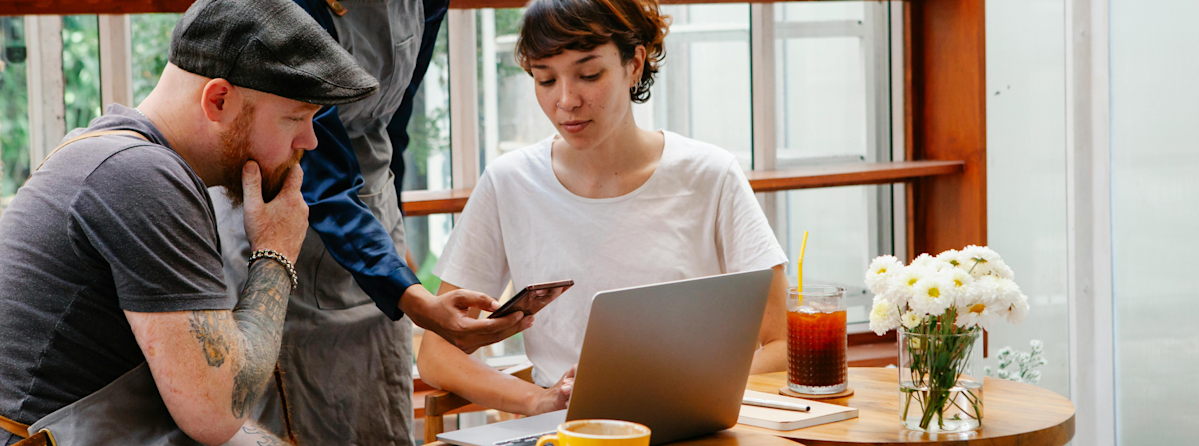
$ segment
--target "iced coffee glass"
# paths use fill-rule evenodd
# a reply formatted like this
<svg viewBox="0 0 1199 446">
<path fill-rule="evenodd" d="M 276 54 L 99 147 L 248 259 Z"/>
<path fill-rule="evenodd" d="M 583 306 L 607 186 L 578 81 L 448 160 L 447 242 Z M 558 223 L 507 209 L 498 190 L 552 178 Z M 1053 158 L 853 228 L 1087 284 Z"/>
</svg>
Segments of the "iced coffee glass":
<svg viewBox="0 0 1199 446">
<path fill-rule="evenodd" d="M 847 385 L 847 358 L 846 306 L 843 288 L 833 286 L 805 285 L 802 290 L 795 288 L 789 290 L 787 304 L 788 332 L 788 388 L 795 392 L 814 395 L 839 393 L 845 390 Z"/>
</svg>

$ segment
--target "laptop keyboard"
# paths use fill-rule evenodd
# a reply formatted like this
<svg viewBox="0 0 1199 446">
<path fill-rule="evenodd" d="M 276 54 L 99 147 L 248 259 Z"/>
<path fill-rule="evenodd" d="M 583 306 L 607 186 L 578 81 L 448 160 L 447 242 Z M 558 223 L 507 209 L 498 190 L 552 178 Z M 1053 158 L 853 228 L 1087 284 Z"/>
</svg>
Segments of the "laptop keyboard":
<svg viewBox="0 0 1199 446">
<path fill-rule="evenodd" d="M 494 446 L 526 446 L 535 445 L 538 439 L 542 436 L 556 433 L 556 430 L 543 433 L 501 441 L 494 443 Z"/>
</svg>

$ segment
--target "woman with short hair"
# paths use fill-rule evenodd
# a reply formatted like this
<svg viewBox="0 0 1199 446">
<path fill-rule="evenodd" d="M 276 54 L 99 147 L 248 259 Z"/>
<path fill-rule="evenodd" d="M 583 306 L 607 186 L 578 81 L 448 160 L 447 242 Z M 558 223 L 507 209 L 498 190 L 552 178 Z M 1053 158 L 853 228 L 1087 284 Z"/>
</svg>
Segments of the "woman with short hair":
<svg viewBox="0 0 1199 446">
<path fill-rule="evenodd" d="M 503 155 L 491 163 L 477 184 L 433 273 L 442 278 L 441 293 L 461 287 L 499 295 L 510 279 L 518 289 L 530 284 L 567 279 L 576 281 L 573 287 L 536 315 L 537 323 L 523 333 L 526 351 L 534 367 L 534 385 L 503 374 L 474 359 L 432 333 L 425 333 L 418 362 L 422 379 L 433 386 L 456 393 L 480 405 L 514 413 L 531 415 L 566 408 L 594 294 L 598 291 L 773 267 L 774 277 L 751 374 L 785 370 L 786 358 L 785 298 L 787 282 L 783 271 L 787 260 L 734 156 L 726 150 L 669 132 L 640 129 L 633 120 L 632 103 L 646 101 L 664 55 L 663 41 L 670 23 L 655 0 L 535 0 L 528 4 L 516 49 L 517 62 L 534 78 L 537 101 L 559 133 L 537 144 Z"/>
</svg>

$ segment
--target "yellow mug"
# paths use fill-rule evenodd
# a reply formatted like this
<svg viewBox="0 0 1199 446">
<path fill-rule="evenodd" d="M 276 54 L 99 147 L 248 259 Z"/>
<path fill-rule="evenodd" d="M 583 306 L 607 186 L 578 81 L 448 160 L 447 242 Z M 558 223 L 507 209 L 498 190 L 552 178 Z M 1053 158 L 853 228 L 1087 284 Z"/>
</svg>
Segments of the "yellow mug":
<svg viewBox="0 0 1199 446">
<path fill-rule="evenodd" d="M 548 443 L 553 446 L 649 446 L 651 432 L 649 428 L 641 424 L 626 421 L 610 420 L 577 420 L 563 423 L 558 426 L 556 435 L 552 434 L 543 436 L 538 439 L 536 446 L 544 446 Z"/>
</svg>

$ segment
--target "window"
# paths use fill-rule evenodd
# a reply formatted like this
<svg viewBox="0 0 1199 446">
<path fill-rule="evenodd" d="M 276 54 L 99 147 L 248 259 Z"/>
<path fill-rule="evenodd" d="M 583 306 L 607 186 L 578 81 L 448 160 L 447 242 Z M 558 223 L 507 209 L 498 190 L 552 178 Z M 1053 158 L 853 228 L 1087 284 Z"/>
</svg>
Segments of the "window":
<svg viewBox="0 0 1199 446">
<path fill-rule="evenodd" d="M 29 144 L 28 97 L 26 71 L 27 48 L 25 44 L 24 17 L 0 17 L 0 97 L 6 98 L 0 104 L 0 213 L 8 205 L 18 188 L 30 174 Z"/>
<path fill-rule="evenodd" d="M 744 4 L 662 6 L 665 13 L 673 16 L 673 25 L 665 40 L 667 57 L 656 78 L 649 102 L 633 105 L 634 119 L 641 128 L 664 129 L 720 146 L 734 153 L 745 170 L 752 168 L 752 152 L 749 53 L 749 7 Z M 523 8 L 509 9 L 482 9 L 477 11 L 479 58 L 478 92 L 480 96 L 481 169 L 497 156 L 538 142 L 557 132 L 535 101 L 533 80 L 514 60 L 514 49 Z"/>
<path fill-rule="evenodd" d="M 902 60 L 891 37 L 899 20 L 891 2 L 858 1 L 829 3 L 815 2 L 663 5 L 663 12 L 673 17 L 666 43 L 666 55 L 648 103 L 633 105 L 634 120 L 643 128 L 668 130 L 730 150 L 745 171 L 788 168 L 823 163 L 871 162 L 903 159 L 902 138 L 896 137 L 892 111 L 903 94 L 895 90 L 892 60 Z M 535 101 L 532 78 L 516 65 L 513 53 L 523 9 L 452 10 L 438 35 L 433 59 L 416 96 L 408 131 L 411 140 L 404 156 L 403 190 L 430 191 L 469 186 L 495 157 L 545 139 L 556 131 Z M 895 209 L 903 209 L 901 185 L 843 187 L 762 194 L 763 206 L 791 260 L 797 259 L 802 230 L 812 232 L 806 260 L 808 280 L 846 286 L 850 298 L 851 322 L 864 322 L 870 297 L 861 286 L 861 273 L 873 256 L 902 250 Z M 100 113 L 100 82 L 96 16 L 70 16 L 63 19 L 63 71 L 67 79 L 63 95 L 67 129 L 82 126 Z M 134 103 L 142 101 L 157 82 L 179 14 L 141 14 L 130 17 Z M 29 170 L 28 99 L 0 105 L 3 176 L 0 185 L 0 204 L 14 192 Z M 451 214 L 406 217 L 407 244 L 422 281 L 434 292 L 440 283 L 431 273 L 452 228 Z M 24 71 L 17 57 L 23 33 L 20 19 L 2 18 L 5 48 L 0 88 L 8 97 L 24 97 Z M 523 345 L 518 337 L 485 351 L 496 364 L 522 357 Z M 478 127 L 464 125 L 451 134 L 451 116 L 477 117 Z M 773 94 L 754 94 L 754 79 L 768 75 Z M 753 137 L 765 128 L 776 137 L 769 145 Z M 767 38 L 773 50 L 768 54 L 760 51 L 755 35 Z M 448 36 L 475 36 L 452 43 Z"/>
<path fill-rule="evenodd" d="M 410 143 L 402 155 L 404 160 L 403 190 L 442 190 L 451 188 L 451 168 L 448 73 L 448 27 L 443 24 L 438 33 L 431 62 L 413 102 L 413 113 L 407 128 Z M 408 249 L 415 261 L 417 276 L 430 292 L 436 293 L 441 281 L 431 273 L 448 238 L 452 225 L 452 219 L 446 213 L 428 216 L 408 217 L 404 219 Z"/>
<path fill-rule="evenodd" d="M 890 4 L 874 2 L 791 2 L 773 4 L 777 101 L 777 167 L 781 169 L 815 164 L 892 161 L 890 52 Z M 804 231 L 810 231 L 809 244 L 805 256 L 805 280 L 845 287 L 849 310 L 847 316 L 850 324 L 866 323 L 872 296 L 862 285 L 862 273 L 873 257 L 896 252 L 891 222 L 894 214 L 891 197 L 894 185 L 840 187 L 779 192 L 780 241 L 793 261 L 799 257 Z M 788 272 L 794 276 L 796 264 L 790 264 Z"/>
<path fill-rule="evenodd" d="M 100 84 L 100 66 L 98 21 L 96 15 L 81 15 L 77 16 L 63 16 L 62 21 L 62 50 L 64 86 L 64 96 L 66 128 L 68 132 L 72 129 L 86 127 L 90 121 L 101 115 Z M 50 146 L 57 146 L 57 142 L 51 142 Z"/>
<path fill-rule="evenodd" d="M 171 37 L 175 26 L 182 14 L 163 14 L 139 14 L 130 16 L 131 28 L 131 46 L 133 57 L 132 62 L 134 105 L 143 101 L 149 94 L 156 84 L 162 71 L 168 62 L 167 58 Z"/>
</svg>

